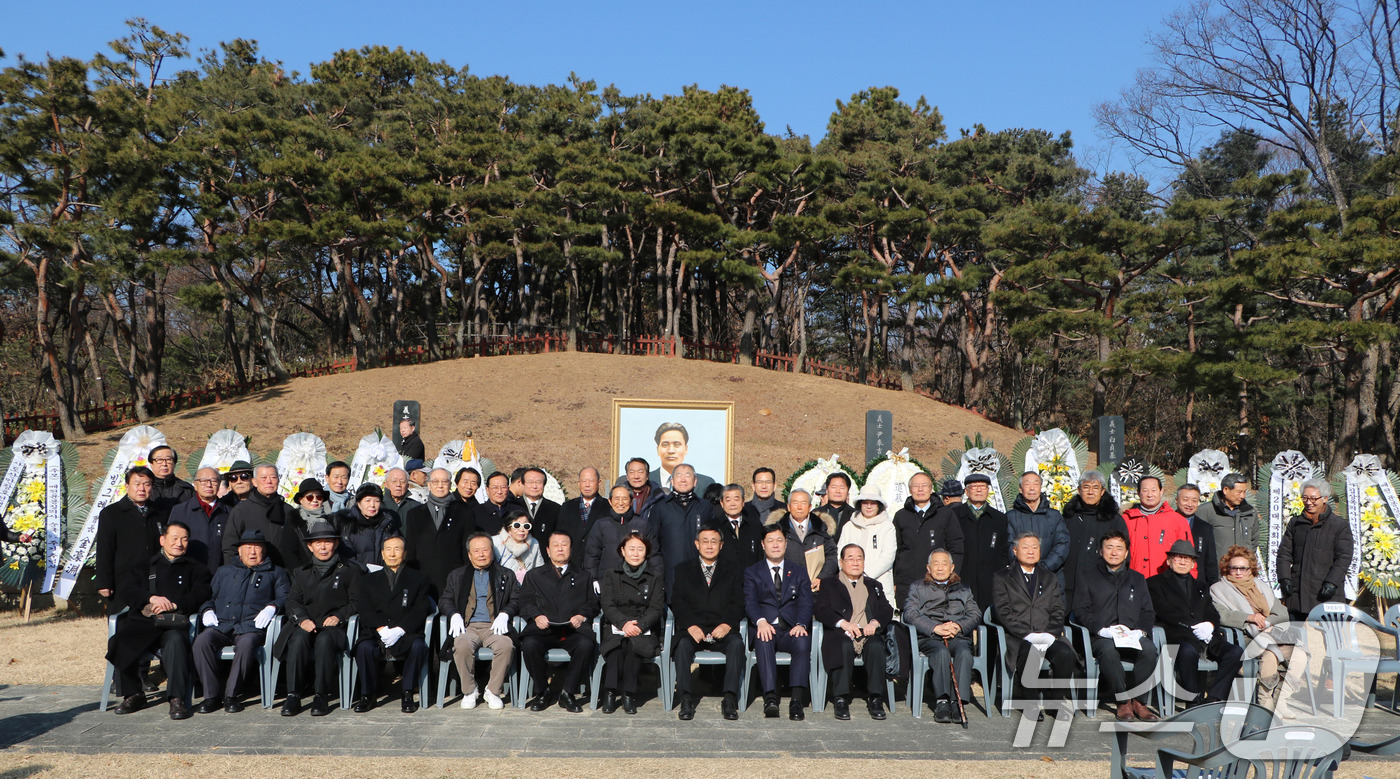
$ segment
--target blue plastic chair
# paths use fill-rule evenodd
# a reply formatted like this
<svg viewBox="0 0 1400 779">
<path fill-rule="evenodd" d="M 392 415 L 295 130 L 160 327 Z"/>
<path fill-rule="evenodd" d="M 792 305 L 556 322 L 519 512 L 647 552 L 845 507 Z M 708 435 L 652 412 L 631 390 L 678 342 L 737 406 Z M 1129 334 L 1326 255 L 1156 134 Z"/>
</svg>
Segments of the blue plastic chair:
<svg viewBox="0 0 1400 779">
<path fill-rule="evenodd" d="M 343 710 L 349 708 L 353 693 L 352 672 L 354 664 L 353 649 L 358 630 L 358 615 L 351 615 L 346 622 L 347 647 L 339 659 L 338 677 L 339 697 L 339 708 Z M 281 670 L 281 661 L 279 656 L 273 656 L 271 660 L 271 675 L 274 685 L 279 677 Z M 288 695 L 294 691 L 288 690 Z M 285 629 L 292 629 L 291 625 Z"/>
<path fill-rule="evenodd" d="M 994 646 L 989 647 L 989 651 L 995 652 L 1000 670 L 998 688 L 1002 717 L 1011 717 L 1011 697 L 1014 686 L 1015 670 L 1007 660 L 1006 653 L 1008 642 L 1005 628 L 994 620 L 992 607 L 988 607 L 984 613 L 984 626 L 996 637 Z M 1070 625 L 1066 624 L 1062 630 L 1062 635 L 1073 645 L 1072 630 Z M 1049 666 L 1048 660 L 1042 657 L 1040 671 L 1048 670 Z M 1091 709 L 1088 716 L 1095 716 Z"/>
<path fill-rule="evenodd" d="M 115 667 L 108 661 L 106 666 L 99 711 L 105 712 L 108 707 L 111 692 L 115 682 Z M 107 634 L 109 641 L 115 633 L 118 617 L 129 612 L 129 607 L 125 607 L 118 612 L 108 616 L 108 629 Z M 159 651 L 142 654 L 141 661 L 159 659 Z M 196 629 L 195 619 L 190 619 L 189 638 L 192 645 Z M 193 688 L 186 695 L 186 706 L 191 705 Z"/>
<path fill-rule="evenodd" d="M 1381 674 L 1393 673 L 1400 674 L 1400 658 L 1384 656 L 1366 657 L 1357 636 L 1358 626 L 1365 626 L 1378 633 L 1391 635 L 1393 639 L 1400 639 L 1400 630 L 1383 625 L 1369 615 L 1344 603 L 1330 602 L 1317 604 L 1307 616 L 1308 628 L 1322 632 L 1325 647 L 1324 670 L 1329 671 L 1333 682 L 1333 716 L 1342 717 L 1345 694 L 1345 680 L 1349 667 L 1359 667 L 1365 676 L 1366 706 L 1374 704 L 1376 679 Z"/>
<path fill-rule="evenodd" d="M 984 712 L 990 717 L 995 689 L 995 683 L 992 678 L 989 655 L 994 649 L 991 645 L 990 634 L 987 624 L 990 618 L 991 607 L 987 607 L 984 611 L 982 623 L 976 628 L 973 650 L 973 673 L 980 678 L 984 695 Z M 922 717 L 926 676 L 931 670 L 927 657 L 918 651 L 918 631 L 910 624 L 908 628 L 910 634 L 912 663 L 909 694 L 913 717 L 917 719 Z"/>
<path fill-rule="evenodd" d="M 429 708 L 431 691 L 430 680 L 430 669 L 432 665 L 433 625 L 438 615 L 436 601 L 430 598 L 429 614 L 424 623 L 424 637 L 430 653 L 429 661 L 424 663 L 418 679 L 418 690 L 420 705 L 420 711 Z M 358 674 L 357 664 L 350 661 L 348 679 L 342 673 L 342 692 L 348 690 L 353 693 Z M 353 653 L 355 645 L 358 641 L 358 616 L 353 618 L 355 629 L 351 635 L 349 652 Z M 347 708 L 350 695 L 342 696 L 342 708 Z"/>
<path fill-rule="evenodd" d="M 818 714 L 825 710 L 829 683 L 829 674 L 822 661 L 821 649 L 825 628 L 821 622 L 814 619 L 812 635 L 813 645 L 813 669 L 817 680 L 812 688 L 812 710 Z M 894 681 L 886 675 L 886 699 L 890 713 L 895 713 L 896 707 Z M 858 655 L 855 660 L 855 667 L 865 667 L 864 659 Z M 876 672 L 885 675 L 884 669 L 873 670 L 868 669 L 867 674 Z M 896 622 L 887 629 L 893 630 L 898 629 Z M 882 635 L 870 640 L 885 640 Z"/>
<path fill-rule="evenodd" d="M 255 659 L 259 674 L 259 685 L 262 708 L 272 708 L 276 681 L 273 664 L 275 661 L 273 648 L 281 630 L 282 620 L 279 615 L 274 617 L 265 632 L 265 641 L 255 649 L 256 654 Z M 231 645 L 221 648 L 220 661 L 232 661 L 235 656 L 236 646 Z M 196 625 L 195 636 L 205 628 Z M 198 622 L 199 615 L 191 617 L 191 622 Z M 206 697 L 210 691 L 203 691 Z"/>
<path fill-rule="evenodd" d="M 520 693 L 516 698 L 515 704 L 517 708 L 524 708 L 527 700 L 534 695 L 533 681 L 528 672 L 521 670 L 520 675 Z M 547 651 L 546 660 L 547 664 L 567 664 L 571 659 L 567 651 L 561 648 L 552 648 Z M 592 684 L 592 679 L 597 676 L 601 669 L 602 659 L 595 647 L 594 667 L 588 677 L 590 681 L 590 687 L 597 687 Z M 598 616 L 593 619 L 593 630 L 596 638 L 602 617 Z M 523 618 L 517 618 L 518 631 L 524 629 L 526 623 Z M 588 694 L 590 698 L 594 696 L 594 690 L 590 689 Z"/>
<path fill-rule="evenodd" d="M 757 662 L 756 652 L 746 631 L 744 635 L 746 654 L 746 665 L 742 683 L 739 704 L 740 711 L 746 710 L 746 703 L 749 699 L 751 685 L 753 678 L 753 672 Z M 819 670 L 821 666 L 820 645 L 813 632 L 812 650 L 812 656 L 810 664 L 809 677 L 806 681 L 810 691 L 815 691 L 817 687 Z M 790 652 L 776 652 L 776 663 L 778 667 L 791 666 L 792 658 Z M 797 685 L 800 680 L 789 679 L 789 685 Z"/>
<path fill-rule="evenodd" d="M 437 670 L 437 693 L 436 706 L 440 709 L 444 708 L 445 700 L 456 695 L 458 687 L 451 676 L 454 662 L 440 660 L 438 652 L 434 652 L 432 660 Z M 512 652 L 512 664 L 506 678 L 505 691 L 513 703 L 517 700 L 521 674 L 519 651 Z M 449 635 L 450 617 L 440 614 L 437 621 L 437 647 L 439 651 L 447 646 L 452 639 Z M 490 663 L 494 658 L 494 652 L 488 647 L 478 646 L 475 653 L 477 662 Z"/>
<path fill-rule="evenodd" d="M 662 702 L 663 710 L 669 712 L 672 708 L 673 688 L 671 650 L 674 632 L 674 619 L 668 608 L 665 612 L 664 630 L 660 654 L 647 661 L 658 666 L 659 682 L 658 697 Z M 602 689 L 603 658 L 599 657 L 591 674 L 591 710 L 596 710 L 600 704 Z M 602 626 L 601 615 L 595 622 L 595 638 L 600 647 L 603 640 L 601 633 Z"/>
</svg>

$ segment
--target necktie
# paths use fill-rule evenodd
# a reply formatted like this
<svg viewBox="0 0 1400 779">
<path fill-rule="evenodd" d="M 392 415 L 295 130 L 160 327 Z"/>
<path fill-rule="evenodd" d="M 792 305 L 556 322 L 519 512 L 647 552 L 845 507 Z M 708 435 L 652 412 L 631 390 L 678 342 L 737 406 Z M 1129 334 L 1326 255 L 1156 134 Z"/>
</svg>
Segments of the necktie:
<svg viewBox="0 0 1400 779">
<path fill-rule="evenodd" d="M 586 525 L 589 517 L 590 509 L 590 502 L 585 501 L 581 501 L 580 507 L 581 521 Z"/>
<path fill-rule="evenodd" d="M 712 584 L 712 580 L 714 569 L 714 565 L 702 565 L 705 580 L 707 585 L 708 586 Z"/>
<path fill-rule="evenodd" d="M 538 504 L 535 502 L 529 502 L 529 514 L 532 521 L 535 517 Z"/>
<path fill-rule="evenodd" d="M 782 587 L 782 579 L 780 571 L 781 571 L 780 567 L 774 566 L 772 570 L 775 593 L 781 593 Z"/>
<path fill-rule="evenodd" d="M 565 567 L 561 566 L 560 565 L 557 569 L 558 574 L 562 579 L 562 577 L 565 573 Z"/>
<path fill-rule="evenodd" d="M 732 523 L 735 535 L 737 536 L 739 533 L 740 524 L 740 520 L 733 520 Z"/>
</svg>

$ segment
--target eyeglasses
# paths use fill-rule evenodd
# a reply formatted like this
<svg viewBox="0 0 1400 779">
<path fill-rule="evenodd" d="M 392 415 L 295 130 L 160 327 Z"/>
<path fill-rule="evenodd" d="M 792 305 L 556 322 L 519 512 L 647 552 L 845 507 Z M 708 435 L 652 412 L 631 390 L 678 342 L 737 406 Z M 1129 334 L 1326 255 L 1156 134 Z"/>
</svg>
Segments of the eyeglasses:
<svg viewBox="0 0 1400 779">
<path fill-rule="evenodd" d="M 521 529 L 530 530 L 533 526 L 527 522 L 513 522 L 508 526 L 512 529 Z"/>
<path fill-rule="evenodd" d="M 152 458 L 151 463 L 172 464 L 175 462 L 174 458 L 170 457 L 163 457 L 159 458 Z"/>
<path fill-rule="evenodd" d="M 195 479 L 194 482 L 196 484 L 209 485 L 217 484 L 219 480 L 211 478 L 207 478 L 203 479 Z"/>
<path fill-rule="evenodd" d="M 239 473 L 237 474 L 229 474 L 226 478 L 231 482 L 252 481 L 252 475 L 247 473 Z"/>
<path fill-rule="evenodd" d="M 1226 569 L 1232 573 L 1242 573 L 1251 572 L 1252 568 L 1248 566 L 1230 566 Z"/>
<path fill-rule="evenodd" d="M 1305 502 L 1315 502 L 1325 500 L 1324 496 L 1307 496 L 1305 495 L 1300 498 Z"/>
</svg>

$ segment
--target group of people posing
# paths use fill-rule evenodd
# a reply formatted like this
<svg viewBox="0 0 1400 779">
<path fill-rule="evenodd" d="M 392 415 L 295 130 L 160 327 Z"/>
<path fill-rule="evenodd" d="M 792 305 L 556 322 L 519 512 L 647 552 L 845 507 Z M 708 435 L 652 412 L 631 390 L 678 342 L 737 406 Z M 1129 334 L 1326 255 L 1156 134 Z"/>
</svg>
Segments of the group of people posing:
<svg viewBox="0 0 1400 779">
<path fill-rule="evenodd" d="M 543 497 L 546 474 L 536 467 L 485 475 L 485 502 L 476 499 L 483 476 L 474 469 L 396 468 L 384 481 L 346 492 L 350 468 L 339 461 L 328 466 L 325 483 L 307 478 L 288 504 L 279 493 L 276 468 L 237 463 L 225 475 L 204 467 L 189 484 L 174 477 L 175 451 L 160 446 L 126 475 L 127 495 L 102 510 L 97 531 L 96 586 L 122 613 L 108 649 L 121 697 L 119 715 L 143 708 L 155 686 L 142 670 L 156 654 L 165 672 L 171 718 L 242 709 L 243 684 L 274 620 L 282 621 L 273 651 L 287 670 L 283 715 L 296 716 L 309 694 L 311 716 L 330 714 L 343 656 L 352 655 L 359 671 L 353 710 L 367 712 L 380 698 L 386 659 L 397 666 L 404 713 L 417 710 L 419 680 L 434 644 L 430 616 L 446 617 L 439 657 L 456 666 L 464 709 L 503 707 L 516 654 L 526 670 L 526 707 L 583 711 L 579 688 L 598 653 L 603 661 L 600 709 L 636 713 L 641 669 L 660 655 L 668 614 L 674 619 L 673 676 L 680 720 L 697 713 L 696 659 L 715 665 L 722 718 L 738 719 L 749 651 L 754 657 L 765 718 L 780 715 L 779 659 L 788 663 L 789 718 L 800 721 L 811 701 L 812 661 L 829 671 L 836 718 L 849 719 L 860 659 L 869 716 L 886 718 L 886 679 L 908 683 L 913 651 L 927 657 L 935 722 L 954 722 L 971 698 L 973 635 L 988 616 L 1004 628 L 1015 701 L 1028 712 L 1063 702 L 1067 685 L 1042 681 L 1042 659 L 1052 680 L 1070 680 L 1081 658 L 1063 630 L 1070 619 L 1086 628 L 1106 700 L 1123 720 L 1156 720 L 1145 699 L 1158 661 L 1152 630 L 1160 625 L 1176 652 L 1176 681 L 1185 700 L 1225 699 L 1242 665 L 1242 650 L 1222 629 L 1234 628 L 1262 646 L 1258 698 L 1273 706 L 1295 641 L 1286 626 L 1320 602 L 1338 599 L 1353 549 L 1348 525 L 1327 507 L 1331 489 L 1321 480 L 1303 484 L 1304 512 L 1289 523 L 1276 560 L 1282 603 L 1258 574 L 1258 515 L 1244 499 L 1244 477 L 1231 473 L 1207 503 L 1191 484 L 1179 488 L 1175 507 L 1164 503 L 1159 479 L 1143 478 L 1137 504 L 1120 511 L 1099 472 L 1087 472 L 1062 512 L 1049 507 L 1038 473 L 1025 473 L 1014 505 L 1004 513 L 989 504 L 990 478 L 976 474 L 939 485 L 923 472 L 911 477 L 907 502 L 895 508 L 871 485 L 853 495 L 851 480 L 838 470 L 815 495 L 795 489 L 780 500 L 772 468 L 755 470 L 750 487 L 718 483 L 697 494 L 694 468 L 675 464 L 663 488 L 645 459 L 634 458 L 610 490 L 593 467 L 578 473 L 577 496 L 560 505 Z M 1198 669 L 1201 657 L 1219 667 L 1209 685 Z M 483 680 L 477 680 L 479 648 L 490 649 Z M 547 663 L 550 649 L 564 649 L 568 663 Z M 813 649 L 814 622 L 823 626 L 821 645 Z M 204 700 L 191 707 L 196 677 Z"/>
</svg>

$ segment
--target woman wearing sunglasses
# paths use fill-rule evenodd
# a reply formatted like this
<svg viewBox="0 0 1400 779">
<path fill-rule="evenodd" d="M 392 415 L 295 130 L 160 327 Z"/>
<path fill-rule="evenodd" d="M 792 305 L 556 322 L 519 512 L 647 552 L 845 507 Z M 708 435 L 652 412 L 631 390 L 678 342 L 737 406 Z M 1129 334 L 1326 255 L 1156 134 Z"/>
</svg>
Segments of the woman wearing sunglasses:
<svg viewBox="0 0 1400 779">
<path fill-rule="evenodd" d="M 1299 639 L 1288 629 L 1289 617 L 1287 608 L 1277 599 L 1268 583 L 1258 577 L 1258 564 L 1253 550 L 1235 544 L 1218 561 L 1222 579 L 1211 586 L 1210 593 L 1220 616 L 1221 626 L 1242 629 L 1260 649 L 1257 699 L 1260 704 L 1272 710 L 1278 702 L 1282 678 L 1281 668 L 1287 666 L 1295 650 L 1293 643 Z M 1301 651 L 1297 650 L 1302 663 L 1307 663 Z"/>
<path fill-rule="evenodd" d="M 523 583 L 526 572 L 543 564 L 545 560 L 538 542 L 531 534 L 532 525 L 525 509 L 514 506 L 506 510 L 503 519 L 504 525 L 500 533 L 493 538 L 493 545 L 498 563 L 515 574 L 518 583 Z"/>
</svg>

